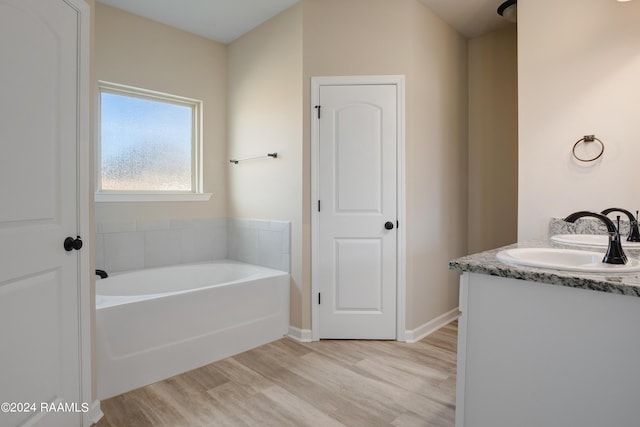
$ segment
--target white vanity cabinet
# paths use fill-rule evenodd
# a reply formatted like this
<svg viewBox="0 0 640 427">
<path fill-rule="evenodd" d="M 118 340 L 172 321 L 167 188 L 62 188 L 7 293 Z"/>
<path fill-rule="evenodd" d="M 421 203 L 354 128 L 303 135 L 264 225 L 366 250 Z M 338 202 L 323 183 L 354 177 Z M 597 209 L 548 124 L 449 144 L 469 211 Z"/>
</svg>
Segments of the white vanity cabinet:
<svg viewBox="0 0 640 427">
<path fill-rule="evenodd" d="M 598 291 L 592 275 L 587 290 L 581 278 L 561 277 L 556 285 L 474 272 L 472 268 L 453 266 L 462 271 L 460 286 L 460 316 L 459 323 L 456 427 L 636 427 L 640 425 L 640 296 L 615 293 L 604 282 Z M 509 276 L 508 269 L 501 265 L 499 275 Z M 606 281 L 626 280 L 608 277 Z M 636 282 L 639 277 L 628 275 Z"/>
</svg>

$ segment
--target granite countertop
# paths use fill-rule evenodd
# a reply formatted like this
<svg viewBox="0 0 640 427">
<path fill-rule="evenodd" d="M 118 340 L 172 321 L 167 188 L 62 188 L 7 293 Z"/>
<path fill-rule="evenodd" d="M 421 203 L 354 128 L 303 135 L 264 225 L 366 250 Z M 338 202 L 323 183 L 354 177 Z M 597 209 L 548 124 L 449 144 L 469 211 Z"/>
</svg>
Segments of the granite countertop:
<svg viewBox="0 0 640 427">
<path fill-rule="evenodd" d="M 449 262 L 449 269 L 470 272 L 550 284 L 616 294 L 640 297 L 640 272 L 611 274 L 612 273 L 585 273 L 548 269 L 517 266 L 501 262 L 496 258 L 496 254 L 503 249 L 521 247 L 546 247 L 569 248 L 569 246 L 559 245 L 547 239 L 539 239 L 507 246 L 455 259 Z M 625 249 L 627 256 L 640 259 L 640 251 Z M 575 247 L 571 249 L 580 249 Z"/>
</svg>

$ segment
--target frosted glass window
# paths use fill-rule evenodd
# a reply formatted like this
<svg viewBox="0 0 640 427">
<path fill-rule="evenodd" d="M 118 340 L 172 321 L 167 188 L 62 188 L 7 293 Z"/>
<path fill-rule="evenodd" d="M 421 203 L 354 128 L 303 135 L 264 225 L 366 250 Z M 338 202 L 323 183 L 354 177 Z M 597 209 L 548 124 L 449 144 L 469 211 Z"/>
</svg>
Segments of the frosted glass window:
<svg viewBox="0 0 640 427">
<path fill-rule="evenodd" d="M 118 86 L 101 86 L 100 97 L 101 170 L 99 190 L 105 192 L 151 192 L 192 193 L 198 191 L 198 174 L 197 161 L 199 156 L 198 123 L 200 102 L 198 101 L 131 88 L 122 89 Z"/>
</svg>

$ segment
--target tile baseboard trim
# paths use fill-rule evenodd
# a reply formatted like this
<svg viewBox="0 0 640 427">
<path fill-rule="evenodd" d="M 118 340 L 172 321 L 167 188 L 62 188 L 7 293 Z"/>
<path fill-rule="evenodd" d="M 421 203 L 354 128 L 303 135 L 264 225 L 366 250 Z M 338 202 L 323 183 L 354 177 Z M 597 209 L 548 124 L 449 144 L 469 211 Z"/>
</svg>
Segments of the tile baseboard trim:
<svg viewBox="0 0 640 427">
<path fill-rule="evenodd" d="M 432 320 L 427 322 L 413 330 L 405 330 L 405 339 L 407 343 L 413 343 L 417 342 L 458 318 L 460 314 L 458 307 L 457 307 L 439 316 Z"/>
<path fill-rule="evenodd" d="M 288 337 L 296 341 L 301 342 L 312 342 L 312 331 L 309 329 L 301 329 L 293 326 L 289 326 Z"/>
</svg>

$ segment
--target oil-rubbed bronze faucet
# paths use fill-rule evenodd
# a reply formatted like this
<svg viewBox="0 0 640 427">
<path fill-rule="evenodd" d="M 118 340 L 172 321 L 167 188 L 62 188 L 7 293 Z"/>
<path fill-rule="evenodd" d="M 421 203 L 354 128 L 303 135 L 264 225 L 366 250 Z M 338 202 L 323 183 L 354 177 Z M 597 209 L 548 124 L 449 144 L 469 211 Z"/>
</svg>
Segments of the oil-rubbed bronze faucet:
<svg viewBox="0 0 640 427">
<path fill-rule="evenodd" d="M 612 220 L 605 215 L 593 212 L 585 211 L 578 211 L 567 216 L 564 220 L 573 223 L 578 219 L 584 217 L 594 217 L 604 222 L 607 227 L 609 238 L 609 242 L 607 250 L 602 261 L 603 263 L 614 264 L 626 264 L 627 258 L 623 250 L 621 245 L 619 232 Z"/>
<path fill-rule="evenodd" d="M 607 215 L 612 212 L 621 212 L 627 215 L 630 222 L 630 226 L 629 233 L 627 237 L 627 241 L 640 242 L 640 231 L 638 225 L 638 210 L 635 217 L 630 211 L 624 209 L 618 208 L 610 208 L 603 211 L 602 210 L 602 214 Z"/>
</svg>

